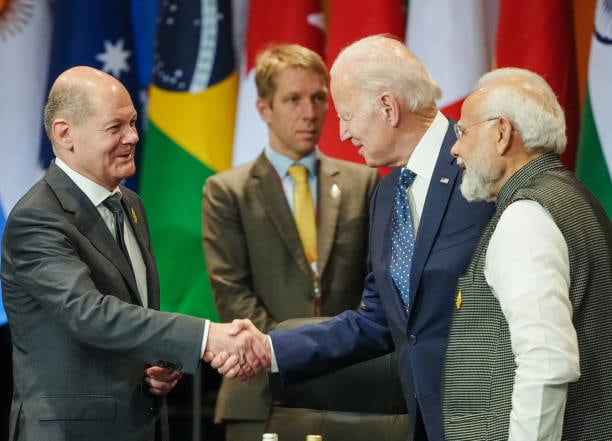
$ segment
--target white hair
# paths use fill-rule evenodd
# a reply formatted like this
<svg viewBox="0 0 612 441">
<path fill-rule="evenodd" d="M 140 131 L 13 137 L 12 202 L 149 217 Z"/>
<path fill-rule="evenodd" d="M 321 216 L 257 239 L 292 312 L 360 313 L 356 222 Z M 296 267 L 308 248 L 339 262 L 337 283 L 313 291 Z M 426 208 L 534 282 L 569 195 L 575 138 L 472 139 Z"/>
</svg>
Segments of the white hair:
<svg viewBox="0 0 612 441">
<path fill-rule="evenodd" d="M 344 48 L 334 62 L 330 71 L 332 77 L 341 65 L 347 67 L 344 72 L 350 72 L 346 78 L 371 101 L 376 100 L 379 94 L 384 91 L 390 91 L 409 106 L 411 111 L 415 112 L 435 105 L 435 100 L 441 97 L 441 91 L 420 60 L 400 41 L 390 36 L 380 34 L 363 38 Z"/>
<path fill-rule="evenodd" d="M 541 76 L 526 69 L 514 68 L 500 68 L 492 71 L 484 75 L 476 84 L 475 91 L 483 91 L 483 97 L 480 108 L 484 114 L 491 116 L 503 116 L 510 120 L 515 130 L 519 132 L 525 148 L 529 151 L 553 152 L 560 153 L 564 151 L 567 144 L 565 118 L 564 113 L 553 90 Z"/>
</svg>

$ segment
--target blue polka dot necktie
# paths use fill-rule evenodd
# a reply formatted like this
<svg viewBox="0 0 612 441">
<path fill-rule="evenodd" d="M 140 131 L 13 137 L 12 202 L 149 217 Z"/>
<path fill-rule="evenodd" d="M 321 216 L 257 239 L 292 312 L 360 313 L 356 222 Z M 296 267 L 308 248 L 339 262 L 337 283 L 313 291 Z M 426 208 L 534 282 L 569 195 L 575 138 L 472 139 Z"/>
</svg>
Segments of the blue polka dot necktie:
<svg viewBox="0 0 612 441">
<path fill-rule="evenodd" d="M 392 221 L 392 244 L 391 265 L 390 270 L 391 276 L 399 292 L 403 305 L 407 311 L 409 307 L 409 291 L 411 262 L 414 248 L 415 237 L 410 208 L 407 193 L 407 189 L 414 181 L 416 174 L 405 167 L 401 172 L 397 187 L 394 204 L 394 213 Z"/>
</svg>

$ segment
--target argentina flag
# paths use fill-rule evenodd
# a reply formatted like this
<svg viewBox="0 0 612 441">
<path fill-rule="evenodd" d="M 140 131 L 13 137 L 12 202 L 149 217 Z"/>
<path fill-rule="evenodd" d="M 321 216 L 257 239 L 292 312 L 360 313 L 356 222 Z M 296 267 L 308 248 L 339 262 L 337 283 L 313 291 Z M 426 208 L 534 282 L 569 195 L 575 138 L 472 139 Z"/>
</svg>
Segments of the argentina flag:
<svg viewBox="0 0 612 441">
<path fill-rule="evenodd" d="M 47 71 L 51 26 L 49 2 L 42 0 L 0 0 L 0 71 L 1 75 L 0 88 L 0 173 L 0 237 L 3 233 L 6 218 L 14 205 L 39 177 L 38 168 L 38 156 L 42 123 L 42 108 L 47 78 Z M 6 315 L 0 301 L 0 326 L 6 324 Z"/>
</svg>

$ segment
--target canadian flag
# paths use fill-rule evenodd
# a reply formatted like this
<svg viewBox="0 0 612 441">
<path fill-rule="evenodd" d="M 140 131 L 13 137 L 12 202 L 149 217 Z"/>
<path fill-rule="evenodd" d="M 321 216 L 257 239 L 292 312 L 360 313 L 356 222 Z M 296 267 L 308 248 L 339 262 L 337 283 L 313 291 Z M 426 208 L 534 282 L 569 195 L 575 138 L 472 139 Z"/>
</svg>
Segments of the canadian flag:
<svg viewBox="0 0 612 441">
<path fill-rule="evenodd" d="M 326 63 L 330 68 L 339 53 L 344 47 L 361 38 L 371 35 L 383 33 L 391 34 L 403 40 L 405 24 L 404 0 L 333 0 L 330 6 L 329 28 L 326 52 Z M 336 112 L 330 99 L 328 112 L 319 146 L 322 151 L 331 156 L 360 163 L 364 162 L 350 143 L 341 142 L 339 136 L 339 124 Z"/>
<path fill-rule="evenodd" d="M 271 44 L 290 43 L 297 43 L 322 54 L 324 18 L 318 0 L 251 0 L 247 24 L 245 45 L 241 58 L 238 104 L 234 137 L 233 156 L 233 165 L 237 165 L 253 159 L 259 155 L 268 142 L 268 130 L 258 113 L 256 107 L 257 94 L 254 77 L 254 65 L 257 54 Z"/>
<path fill-rule="evenodd" d="M 478 79 L 489 70 L 492 64 L 493 44 L 495 32 L 494 26 L 498 7 L 497 0 L 464 0 L 460 2 L 452 0 L 430 0 L 409 2 L 406 36 L 406 44 L 424 64 L 443 92 L 438 105 L 444 114 L 455 119 L 459 119 L 462 102 L 473 88 Z"/>
</svg>

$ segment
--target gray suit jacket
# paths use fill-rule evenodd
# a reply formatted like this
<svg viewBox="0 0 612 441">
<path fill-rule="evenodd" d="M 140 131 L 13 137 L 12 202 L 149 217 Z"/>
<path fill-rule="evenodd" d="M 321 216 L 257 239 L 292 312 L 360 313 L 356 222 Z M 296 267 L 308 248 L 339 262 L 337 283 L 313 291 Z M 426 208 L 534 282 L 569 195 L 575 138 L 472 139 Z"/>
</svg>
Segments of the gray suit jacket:
<svg viewBox="0 0 612 441">
<path fill-rule="evenodd" d="M 10 441 L 98 440 L 129 441 L 164 439 L 155 427 L 159 423 L 162 400 L 149 394 L 143 379 L 147 365 L 166 365 L 192 374 L 198 369 L 204 320 L 146 309 L 141 306 L 134 277 L 114 238 L 94 205 L 64 172 L 52 162 L 46 175 L 17 204 L 7 220 L 2 249 L 2 270 L 3 296 L 13 341 L 14 391 L 10 421 Z M 148 302 L 151 308 L 159 307 L 159 284 L 149 238 L 149 232 L 143 205 L 136 194 L 122 187 L 123 203 L 147 267 Z"/>
<path fill-rule="evenodd" d="M 313 316 L 314 294 L 312 280 L 293 217 L 285 197 L 279 177 L 263 153 L 255 161 L 210 177 L 204 187 L 203 210 L 203 241 L 208 273 L 220 318 L 224 321 L 245 317 L 250 318 L 258 328 L 265 332 L 274 328 L 278 322 L 292 318 Z M 366 268 L 369 198 L 379 180 L 378 172 L 367 167 L 327 157 L 319 152 L 317 217 L 318 263 L 322 296 L 321 315 L 331 316 L 348 309 L 355 309 L 360 302 Z M 243 383 L 232 380 L 224 380 L 218 397 L 216 415 L 217 420 L 228 419 L 261 420 L 267 417 L 270 404 L 266 374 Z"/>
</svg>

